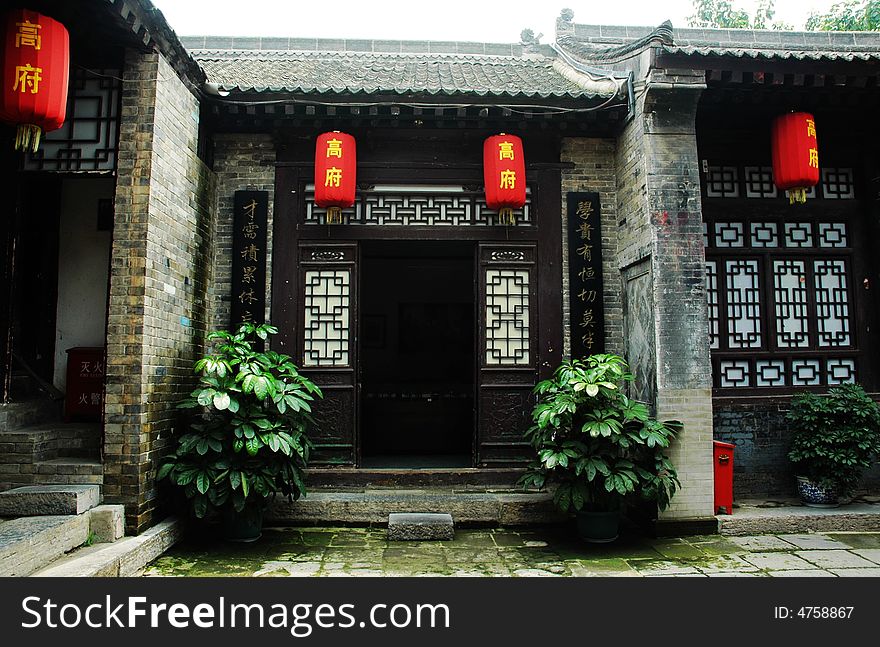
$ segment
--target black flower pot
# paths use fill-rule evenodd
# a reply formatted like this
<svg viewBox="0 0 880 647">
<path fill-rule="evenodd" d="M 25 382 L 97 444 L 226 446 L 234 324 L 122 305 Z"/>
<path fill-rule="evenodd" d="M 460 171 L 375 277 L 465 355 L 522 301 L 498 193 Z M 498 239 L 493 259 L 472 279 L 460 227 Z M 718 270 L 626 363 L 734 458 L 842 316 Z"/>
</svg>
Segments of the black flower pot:
<svg viewBox="0 0 880 647">
<path fill-rule="evenodd" d="M 263 517 L 263 507 L 251 505 L 246 507 L 240 512 L 236 512 L 232 507 L 224 509 L 222 517 L 222 527 L 224 539 L 233 542 L 245 543 L 257 541 L 261 536 Z"/>
<path fill-rule="evenodd" d="M 582 511 L 576 513 L 577 527 L 580 538 L 590 543 L 609 543 L 614 541 L 618 538 L 620 521 L 620 510 L 604 511 Z"/>
</svg>

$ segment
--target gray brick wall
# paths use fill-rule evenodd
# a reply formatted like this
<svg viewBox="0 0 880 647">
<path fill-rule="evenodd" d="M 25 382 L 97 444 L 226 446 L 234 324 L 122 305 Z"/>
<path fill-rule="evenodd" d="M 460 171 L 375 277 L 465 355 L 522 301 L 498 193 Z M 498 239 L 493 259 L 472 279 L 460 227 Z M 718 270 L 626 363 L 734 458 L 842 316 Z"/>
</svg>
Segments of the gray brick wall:
<svg viewBox="0 0 880 647">
<path fill-rule="evenodd" d="M 214 137 L 214 171 L 217 177 L 217 187 L 218 203 L 214 255 L 214 280 L 210 289 L 211 307 L 211 319 L 213 328 L 227 329 L 230 325 L 230 312 L 232 257 L 233 210 L 234 192 L 242 190 L 269 191 L 267 246 L 267 271 L 266 320 L 270 319 L 271 305 L 271 275 L 275 169 L 274 164 L 276 157 L 275 147 L 271 135 L 257 134 L 219 134 Z"/>
<path fill-rule="evenodd" d="M 215 176 L 197 157 L 199 104 L 159 53 L 126 52 L 123 89 L 107 341 L 107 373 L 104 452 L 106 502 L 125 504 L 127 532 L 138 532 L 153 523 L 158 499 L 154 476 L 158 460 L 165 451 L 177 417 L 175 404 L 193 385 L 192 360 L 203 346 L 208 312 L 206 289 L 212 283 L 210 258 L 213 234 L 211 216 L 215 209 Z"/>
<path fill-rule="evenodd" d="M 716 399 L 714 406 L 714 439 L 734 444 L 734 500 L 791 497 L 796 496 L 794 472 L 787 458 L 790 441 L 789 424 L 785 417 L 790 408 L 790 398 L 730 398 Z M 876 492 L 880 485 L 880 464 L 866 472 L 860 491 Z"/>
<path fill-rule="evenodd" d="M 617 207 L 617 187 L 615 175 L 615 143 L 614 139 L 568 138 L 563 140 L 560 161 L 574 163 L 574 169 L 562 171 L 561 186 L 563 211 L 562 215 L 563 279 L 563 317 L 564 339 L 563 356 L 568 357 L 571 351 L 570 300 L 568 237 L 566 197 L 569 192 L 598 192 L 600 196 L 601 210 L 605 328 L 606 352 L 623 354 L 621 282 L 618 264 Z"/>
</svg>

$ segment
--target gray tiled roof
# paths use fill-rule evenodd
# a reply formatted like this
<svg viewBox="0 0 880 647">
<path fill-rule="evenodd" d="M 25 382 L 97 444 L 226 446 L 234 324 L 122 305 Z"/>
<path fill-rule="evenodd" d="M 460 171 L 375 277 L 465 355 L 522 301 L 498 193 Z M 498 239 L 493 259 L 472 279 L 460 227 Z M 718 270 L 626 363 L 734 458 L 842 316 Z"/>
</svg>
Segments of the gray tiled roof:
<svg viewBox="0 0 880 647">
<path fill-rule="evenodd" d="M 793 32 L 770 30 L 697 29 L 675 29 L 674 45 L 663 47 L 666 51 L 694 55 L 733 56 L 743 58 L 791 59 L 804 60 L 880 60 L 880 33 L 872 32 Z"/>
<path fill-rule="evenodd" d="M 397 51 L 345 51 L 237 49 L 190 49 L 191 53 L 206 73 L 209 82 L 219 83 L 226 90 L 316 93 L 365 93 L 531 97 L 560 97 L 577 98 L 598 96 L 597 92 L 569 79 L 554 68 L 555 58 L 540 53 L 509 55 L 462 53 L 459 44 L 450 44 L 453 52 L 414 53 L 415 46 L 408 47 L 406 42 L 395 41 Z M 497 46 L 489 44 L 490 48 L 519 46 Z M 480 45 L 471 43 L 471 51 Z M 191 48 L 193 39 L 186 39 Z"/>
<path fill-rule="evenodd" d="M 557 40 L 565 49 L 582 58 L 589 59 L 609 58 L 606 53 L 615 53 L 645 39 L 651 39 L 666 52 L 695 56 L 714 56 L 759 59 L 766 59 L 870 61 L 880 60 L 880 32 L 802 32 L 770 30 L 712 29 L 689 29 L 673 28 L 666 23 L 659 28 L 637 27 L 623 27 L 574 24 Z"/>
</svg>

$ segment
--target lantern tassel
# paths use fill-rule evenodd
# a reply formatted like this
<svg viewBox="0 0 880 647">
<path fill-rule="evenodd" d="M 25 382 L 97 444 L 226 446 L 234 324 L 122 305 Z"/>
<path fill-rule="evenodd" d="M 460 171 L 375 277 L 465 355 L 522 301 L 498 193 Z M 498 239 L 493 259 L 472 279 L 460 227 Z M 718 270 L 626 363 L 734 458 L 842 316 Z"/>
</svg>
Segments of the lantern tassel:
<svg viewBox="0 0 880 647">
<path fill-rule="evenodd" d="M 15 150 L 25 152 L 36 153 L 39 147 L 42 132 L 39 126 L 31 124 L 19 124 L 17 128 L 15 146 Z"/>
<path fill-rule="evenodd" d="M 789 189 L 788 193 L 790 204 L 794 204 L 796 203 L 803 204 L 807 201 L 806 192 L 806 188 L 800 187 Z"/>
<path fill-rule="evenodd" d="M 342 212 L 342 208 L 337 206 L 332 206 L 327 208 L 326 219 L 326 224 L 343 224 Z"/>
<path fill-rule="evenodd" d="M 499 210 L 499 223 L 504 224 L 509 226 L 513 226 L 516 224 L 514 210 L 511 208 L 503 208 Z"/>
</svg>

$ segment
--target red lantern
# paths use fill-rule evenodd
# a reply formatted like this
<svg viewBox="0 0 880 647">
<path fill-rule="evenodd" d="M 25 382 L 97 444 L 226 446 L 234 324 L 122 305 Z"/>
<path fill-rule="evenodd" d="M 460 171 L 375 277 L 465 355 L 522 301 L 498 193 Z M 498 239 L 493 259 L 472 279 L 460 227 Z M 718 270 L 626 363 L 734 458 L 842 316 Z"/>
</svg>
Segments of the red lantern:
<svg viewBox="0 0 880 647">
<path fill-rule="evenodd" d="M 315 165 L 315 202 L 317 206 L 328 209 L 326 219 L 327 224 L 342 222 L 342 209 L 350 207 L 354 204 L 356 187 L 356 143 L 353 136 L 337 131 L 320 134 L 316 142 Z"/>
<path fill-rule="evenodd" d="M 515 225 L 514 210 L 524 207 L 526 200 L 525 164 L 522 141 L 518 136 L 503 134 L 491 136 L 485 140 L 483 151 L 484 178 L 487 208 L 499 211 L 499 223 Z"/>
<path fill-rule="evenodd" d="M 788 190 L 791 203 L 798 202 L 803 204 L 806 200 L 806 189 L 816 185 L 819 180 L 819 172 L 818 149 L 814 116 L 808 113 L 799 112 L 786 114 L 775 119 L 772 130 L 772 158 L 774 182 L 780 190 Z"/>
<path fill-rule="evenodd" d="M 66 28 L 55 20 L 31 10 L 17 9 L 6 13 L 4 53 L 0 78 L 2 85 L 0 109 L 0 121 L 17 126 L 16 149 L 36 152 L 42 131 L 50 131 L 60 128 L 65 121 L 68 86 L 69 60 L 69 36 Z"/>
</svg>

